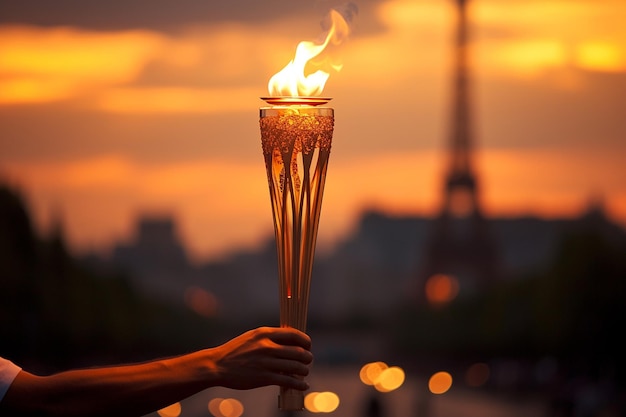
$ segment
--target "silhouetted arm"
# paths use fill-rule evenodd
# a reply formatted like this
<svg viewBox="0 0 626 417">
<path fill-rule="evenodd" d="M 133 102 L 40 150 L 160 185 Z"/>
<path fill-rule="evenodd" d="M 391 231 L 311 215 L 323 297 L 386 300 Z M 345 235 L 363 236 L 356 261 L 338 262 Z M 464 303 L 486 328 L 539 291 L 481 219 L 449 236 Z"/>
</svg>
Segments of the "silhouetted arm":
<svg viewBox="0 0 626 417">
<path fill-rule="evenodd" d="M 265 327 L 249 331 L 220 346 L 177 357 L 140 364 L 68 371 L 48 376 L 35 376 L 23 370 L 19 373 L 0 404 L 0 416 L 34 415 L 39 416 L 142 416 L 183 399 L 209 387 L 220 386 L 236 389 L 250 389 L 268 385 L 278 385 L 303 390 L 308 388 L 306 383 L 297 377 L 307 375 L 312 359 L 309 336 L 294 329 Z"/>
</svg>

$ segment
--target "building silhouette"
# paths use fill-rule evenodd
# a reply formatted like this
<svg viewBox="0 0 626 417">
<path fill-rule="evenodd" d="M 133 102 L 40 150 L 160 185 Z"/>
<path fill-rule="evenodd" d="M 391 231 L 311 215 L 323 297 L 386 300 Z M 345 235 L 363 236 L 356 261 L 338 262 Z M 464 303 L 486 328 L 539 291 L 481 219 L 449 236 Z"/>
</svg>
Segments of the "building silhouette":
<svg viewBox="0 0 626 417">
<path fill-rule="evenodd" d="M 192 269 L 182 242 L 178 235 L 174 220 L 168 216 L 144 216 L 138 220 L 134 236 L 127 242 L 116 244 L 112 254 L 112 262 L 126 269 L 131 275 L 134 285 L 143 292 L 167 300 L 177 299 L 182 302 L 182 290 L 193 283 Z"/>
<path fill-rule="evenodd" d="M 491 235 L 480 204 L 479 182 L 472 163 L 472 154 L 475 146 L 472 125 L 470 75 L 469 69 L 467 0 L 455 0 L 458 14 L 454 52 L 454 65 L 451 128 L 448 146 L 449 165 L 444 179 L 442 204 L 437 217 L 434 222 L 429 240 L 424 249 L 424 259 L 418 273 L 418 299 L 424 300 L 424 288 L 430 278 L 443 274 L 458 282 L 459 295 L 472 294 L 492 284 L 497 279 L 497 262 L 496 247 Z"/>
<path fill-rule="evenodd" d="M 109 259 L 104 262 L 122 270 L 128 274 L 132 284 L 138 291 L 149 297 L 175 305 L 188 307 L 202 315 L 226 322 L 234 321 L 259 320 L 261 315 L 271 316 L 278 311 L 277 275 L 274 244 L 269 244 L 261 251 L 252 253 L 243 251 L 233 253 L 226 259 L 208 262 L 191 262 L 185 244 L 178 231 L 177 219 L 170 215 L 142 215 L 137 218 L 134 231 L 127 241 L 116 244 Z"/>
</svg>

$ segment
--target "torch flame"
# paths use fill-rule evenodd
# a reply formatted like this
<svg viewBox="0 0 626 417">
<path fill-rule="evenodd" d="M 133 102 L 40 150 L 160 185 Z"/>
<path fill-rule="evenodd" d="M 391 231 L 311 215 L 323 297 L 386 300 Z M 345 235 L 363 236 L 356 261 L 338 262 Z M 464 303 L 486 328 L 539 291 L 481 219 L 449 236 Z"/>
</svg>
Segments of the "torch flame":
<svg viewBox="0 0 626 417">
<path fill-rule="evenodd" d="M 338 45 L 349 35 L 350 29 L 348 22 L 341 13 L 333 9 L 330 13 L 331 26 L 321 43 L 302 41 L 297 46 L 294 59 L 287 64 L 283 69 L 270 78 L 268 85 L 269 96 L 307 97 L 320 95 L 330 74 L 321 68 L 305 76 L 305 67 L 309 66 L 320 67 L 330 67 L 337 71 L 341 70 L 341 65 L 332 63 L 327 59 L 316 62 L 311 61 L 316 57 L 320 58 L 328 45 Z"/>
</svg>

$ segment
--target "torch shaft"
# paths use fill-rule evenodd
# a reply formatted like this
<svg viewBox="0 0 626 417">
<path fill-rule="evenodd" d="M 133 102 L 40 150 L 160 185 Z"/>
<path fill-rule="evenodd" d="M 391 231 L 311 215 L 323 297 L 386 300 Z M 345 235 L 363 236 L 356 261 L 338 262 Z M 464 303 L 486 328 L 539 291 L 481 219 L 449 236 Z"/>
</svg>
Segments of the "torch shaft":
<svg viewBox="0 0 626 417">
<path fill-rule="evenodd" d="M 278 260 L 279 280 L 280 324 L 284 327 L 293 327 L 305 332 L 312 269 L 324 187 L 334 125 L 334 111 L 330 107 L 286 106 L 280 107 L 262 108 L 260 122 L 262 141 L 273 213 Z M 303 394 L 299 391 L 281 389 L 279 406 L 284 410 L 303 409 Z"/>
</svg>

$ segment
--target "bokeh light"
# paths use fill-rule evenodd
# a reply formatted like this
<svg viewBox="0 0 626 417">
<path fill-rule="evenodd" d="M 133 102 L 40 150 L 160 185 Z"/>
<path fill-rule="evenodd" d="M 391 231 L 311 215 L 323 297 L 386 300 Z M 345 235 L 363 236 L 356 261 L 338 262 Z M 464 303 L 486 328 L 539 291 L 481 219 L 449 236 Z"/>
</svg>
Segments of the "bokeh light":
<svg viewBox="0 0 626 417">
<path fill-rule="evenodd" d="M 215 417 L 239 417 L 243 414 L 244 410 L 243 404 L 239 401 L 233 398 L 225 398 L 214 398 L 208 402 L 208 409 L 211 414 Z"/>
<path fill-rule="evenodd" d="M 471 365 L 467 370 L 465 374 L 465 381 L 468 386 L 473 387 L 478 387 L 482 386 L 488 382 L 490 375 L 490 369 L 488 365 L 484 363 L 479 362 Z"/>
<path fill-rule="evenodd" d="M 200 316 L 203 316 L 208 318 L 216 316 L 218 311 L 218 302 L 216 297 L 210 292 L 202 288 L 195 286 L 191 286 L 186 289 L 184 297 L 186 305 Z"/>
<path fill-rule="evenodd" d="M 163 408 L 157 411 L 158 415 L 161 417 L 176 417 L 180 416 L 182 409 L 181 404 L 178 402 Z"/>
<path fill-rule="evenodd" d="M 428 301 L 432 304 L 442 304 L 450 302 L 458 295 L 459 289 L 459 284 L 457 279 L 453 276 L 442 274 L 435 274 L 426 281 L 425 288 L 425 293 Z"/>
<path fill-rule="evenodd" d="M 315 413 L 330 413 L 334 411 L 339 407 L 340 401 L 339 397 L 336 393 L 328 391 L 323 392 L 312 392 L 307 394 L 304 401 L 305 407 L 308 411 Z"/>
<path fill-rule="evenodd" d="M 216 417 L 222 417 L 222 415 L 219 407 L 220 403 L 224 400 L 221 398 L 217 397 L 210 400 L 208 404 L 208 409 L 211 414 Z"/>
<path fill-rule="evenodd" d="M 384 370 L 388 368 L 387 364 L 380 361 L 365 364 L 361 369 L 359 375 L 362 382 L 367 385 L 375 385 L 376 381 L 380 375 Z"/>
<path fill-rule="evenodd" d="M 359 375 L 361 382 L 367 385 L 374 386 L 375 389 L 381 392 L 390 392 L 400 387 L 404 383 L 405 377 L 404 370 L 397 366 L 389 367 L 385 362 L 379 361 L 366 363 L 361 369 Z"/>
<path fill-rule="evenodd" d="M 315 409 L 315 402 L 314 404 L 315 397 L 320 393 L 316 392 L 310 392 L 305 396 L 304 401 L 304 408 L 311 412 L 316 412 Z"/>
<path fill-rule="evenodd" d="M 399 388 L 404 383 L 405 379 L 405 373 L 400 367 L 394 366 L 386 369 L 381 372 L 374 385 L 375 389 L 381 392 L 389 392 Z"/>
<path fill-rule="evenodd" d="M 433 374 L 430 378 L 428 384 L 429 389 L 431 393 L 436 394 L 442 394 L 446 392 L 451 388 L 453 380 L 451 375 L 448 372 L 443 371 Z"/>
<path fill-rule="evenodd" d="M 232 398 L 222 400 L 219 405 L 219 409 L 224 417 L 239 417 L 243 414 L 244 408 L 240 401 Z"/>
</svg>

